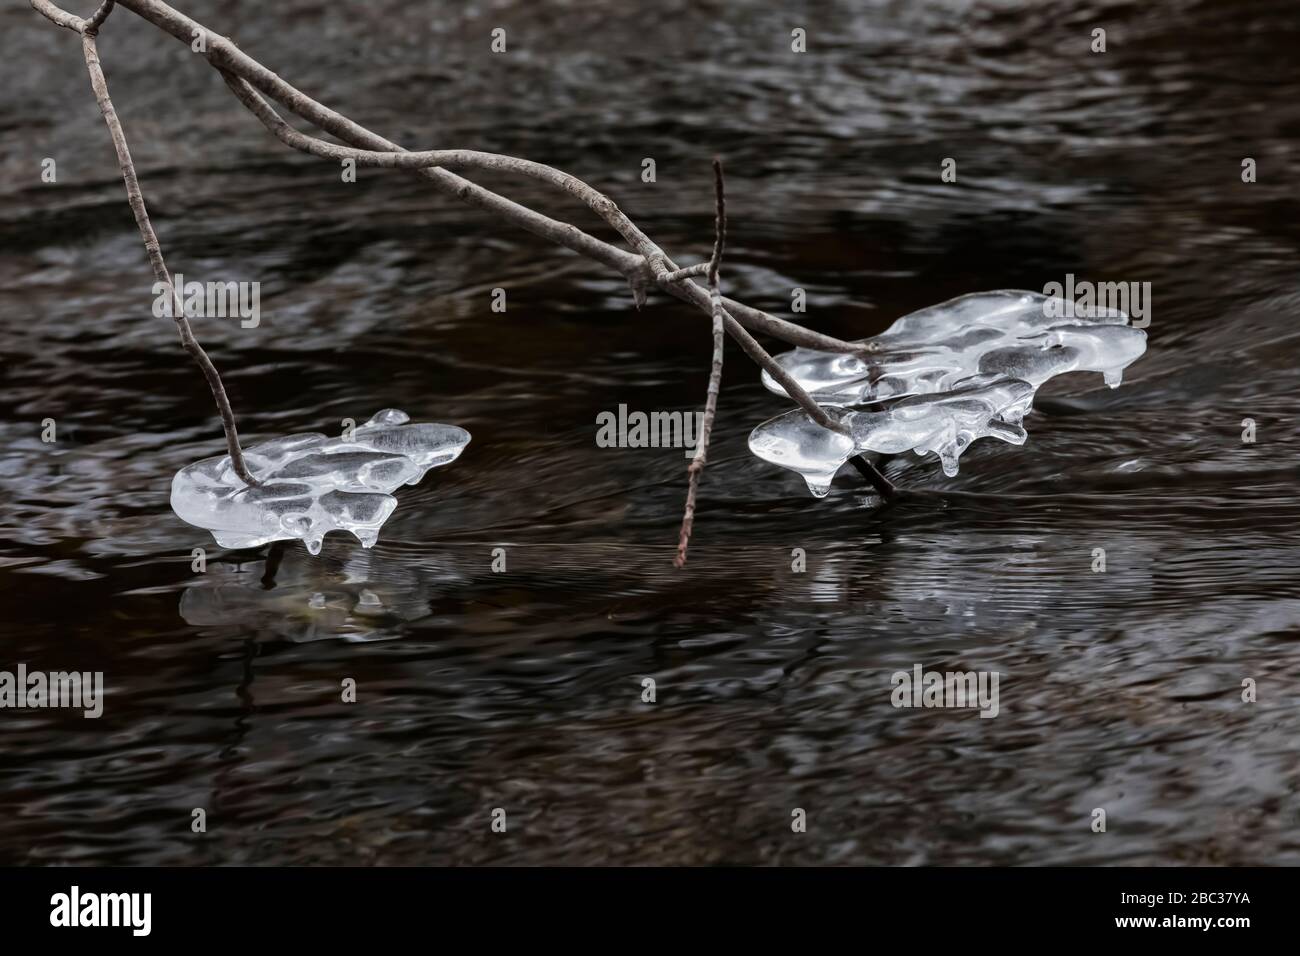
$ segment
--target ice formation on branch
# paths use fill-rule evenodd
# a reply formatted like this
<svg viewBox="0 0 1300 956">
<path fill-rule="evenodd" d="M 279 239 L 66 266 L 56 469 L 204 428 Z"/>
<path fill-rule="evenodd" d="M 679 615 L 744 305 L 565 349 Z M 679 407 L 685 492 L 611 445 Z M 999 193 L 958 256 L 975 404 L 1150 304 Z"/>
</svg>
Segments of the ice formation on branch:
<svg viewBox="0 0 1300 956">
<path fill-rule="evenodd" d="M 430 469 L 453 462 L 471 439 L 468 431 L 447 424 L 408 424 L 410 416 L 399 410 L 385 408 L 345 437 L 331 438 L 317 432 L 277 438 L 245 449 L 246 463 L 259 484 L 250 488 L 235 475 L 229 455 L 205 459 L 181 469 L 172 480 L 171 505 L 176 514 L 188 523 L 208 529 L 220 546 L 232 548 L 252 547 L 277 540 L 303 539 L 312 555 L 320 552 L 324 535 L 333 530 L 350 531 L 367 549 L 376 542 L 379 530 L 398 504 L 390 493 L 403 484 L 416 485 Z"/>
<path fill-rule="evenodd" d="M 858 354 L 830 353 L 801 348 L 777 356 L 777 361 L 808 391 L 823 402 L 854 405 L 906 396 L 941 392 L 974 375 L 996 374 L 1028 381 L 1036 387 L 1055 375 L 1070 371 L 1103 371 L 1109 385 L 1118 386 L 1122 370 L 1145 351 L 1145 332 L 1128 326 L 1128 317 L 1118 310 L 1096 309 L 1092 317 L 1062 317 L 1065 303 L 1033 292 L 997 291 L 963 296 L 901 317 L 885 332 L 862 343 L 870 352 Z M 764 371 L 762 381 L 769 390 L 785 395 L 780 385 Z"/>
<path fill-rule="evenodd" d="M 863 342 L 861 354 L 831 353 L 799 348 L 776 357 L 778 362 L 837 419 L 849 427 L 850 435 L 835 434 L 815 424 L 801 408 L 757 426 L 750 437 L 750 450 L 760 458 L 801 473 L 816 497 L 824 496 L 836 471 L 851 457 L 864 451 L 936 453 L 948 477 L 957 475 L 959 455 L 978 437 L 995 437 L 1019 445 L 1027 439 L 1020 420 L 1031 410 L 1035 391 L 1050 378 L 1071 371 L 1101 372 L 1110 387 L 1119 386 L 1123 370 L 1145 352 L 1146 333 L 1128 325 L 1128 316 L 1118 310 L 1094 309 L 1086 316 L 1072 314 L 1071 303 L 1030 292 L 998 291 L 963 296 L 899 318 L 885 333 Z M 763 382 L 772 391 L 784 395 L 782 387 L 764 371 Z"/>
</svg>

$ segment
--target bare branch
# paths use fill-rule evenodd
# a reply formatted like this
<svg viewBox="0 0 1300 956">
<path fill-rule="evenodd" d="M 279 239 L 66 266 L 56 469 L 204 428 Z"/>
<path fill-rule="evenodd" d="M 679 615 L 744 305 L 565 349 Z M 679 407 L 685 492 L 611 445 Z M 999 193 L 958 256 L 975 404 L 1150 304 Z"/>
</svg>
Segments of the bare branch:
<svg viewBox="0 0 1300 956">
<path fill-rule="evenodd" d="M 240 447 L 234 415 L 218 371 L 194 336 L 185 312 L 182 301 L 164 261 L 159 242 L 148 215 L 142 193 L 121 124 L 111 100 L 97 52 L 92 19 L 83 25 L 82 36 L 83 53 L 96 100 L 110 132 L 125 184 L 128 199 L 156 279 L 167 289 L 172 303 L 172 313 L 184 349 L 190 354 L 205 376 L 219 411 L 233 468 L 240 478 L 250 486 L 258 483 L 248 470 Z M 101 13 L 106 14 L 103 6 L 96 14 L 102 23 Z"/>
<path fill-rule="evenodd" d="M 48 0 L 31 0 L 33 8 L 57 25 L 74 31 L 80 34 L 84 32 L 86 27 L 86 21 L 63 10 Z"/>
<path fill-rule="evenodd" d="M 714 277 L 722 253 L 716 246 L 711 261 L 682 269 L 670 270 L 666 256 L 608 197 L 569 174 L 548 166 L 508 156 L 471 150 L 439 150 L 421 151 L 356 149 L 333 144 L 293 129 L 247 81 L 227 69 L 218 67 L 227 85 L 241 102 L 280 140 L 291 147 L 320 157 L 340 160 L 351 159 L 362 166 L 410 169 L 429 173 L 435 168 L 509 171 L 554 185 L 577 197 L 615 228 L 652 268 L 657 284 L 678 296 L 708 311 L 717 327 L 720 315 L 724 328 L 737 338 L 748 355 L 768 371 L 820 426 L 843 432 L 843 426 L 825 412 L 797 382 L 724 310 Z M 814 348 L 841 350 L 851 345 L 790 325 L 797 333 L 769 328 L 767 314 L 741 306 L 748 311 L 755 322 L 777 336 Z M 710 293 L 704 302 L 701 287 L 684 280 L 705 272 L 710 273 Z M 858 466 L 875 471 L 864 459 Z M 714 170 L 721 190 L 720 166 Z"/>
<path fill-rule="evenodd" d="M 95 12 L 86 22 L 85 28 L 84 32 L 94 34 L 112 12 L 115 6 L 115 0 L 104 0 Z"/>
<path fill-rule="evenodd" d="M 697 264 L 670 272 L 665 276 L 665 280 L 671 282 L 676 282 L 680 280 L 696 276 L 708 275 L 710 267 L 710 262 L 697 263 Z"/>
<path fill-rule="evenodd" d="M 856 455 L 850 459 L 850 463 L 855 467 L 882 497 L 887 499 L 894 498 L 898 493 L 898 488 L 891 482 L 862 455 Z"/>
<path fill-rule="evenodd" d="M 715 242 L 713 252 L 708 265 L 708 279 L 714 303 L 712 313 L 716 318 L 721 312 L 721 300 L 719 288 L 719 272 L 726 239 L 726 214 L 723 169 L 720 157 L 714 157 L 713 166 L 715 181 Z"/>
<path fill-rule="evenodd" d="M 724 180 L 721 160 L 715 157 L 713 164 L 715 179 L 715 243 L 712 256 L 707 266 L 712 312 L 713 352 L 704 413 L 696 443 L 696 452 L 688 468 L 688 489 L 675 564 L 678 569 L 685 566 L 690 537 L 692 532 L 698 486 L 705 465 L 719 394 L 725 345 L 724 316 L 720 291 L 720 267 L 726 239 L 726 214 Z"/>
<path fill-rule="evenodd" d="M 531 232 L 613 268 L 629 280 L 640 304 L 646 286 L 651 279 L 676 297 L 700 304 L 687 279 L 666 256 L 662 273 L 654 267 L 660 260 L 644 254 L 659 249 L 628 221 L 621 228 L 636 230 L 624 236 L 641 254 L 630 253 L 609 244 L 568 223 L 557 221 L 479 186 L 445 169 L 423 168 L 416 171 L 442 191 L 476 207 L 495 214 Z M 207 41 L 200 54 L 223 73 L 231 73 L 316 126 L 344 142 L 373 152 L 394 153 L 405 152 L 402 148 L 310 98 L 242 51 L 231 41 L 159 0 L 116 0 L 118 4 L 189 45 L 195 36 L 204 36 Z M 795 345 L 827 351 L 861 352 L 864 346 L 817 333 L 727 298 L 723 304 L 738 316 L 740 324 Z M 31 0 L 33 6 L 54 22 L 81 32 L 84 22 L 58 9 L 49 0 Z"/>
<path fill-rule="evenodd" d="M 819 426 L 843 433 L 846 428 L 817 403 L 751 335 L 749 328 L 802 347 L 835 352 L 866 352 L 870 347 L 822 335 L 720 295 L 718 275 L 725 232 L 725 212 L 720 163 L 714 170 L 718 204 L 714 253 L 709 263 L 680 268 L 608 198 L 578 178 L 549 166 L 517 158 L 473 150 L 435 150 L 410 152 L 317 102 L 241 51 L 233 42 L 158 0 L 105 0 L 89 20 L 80 20 L 46 0 L 31 0 L 32 6 L 56 24 L 81 33 L 98 100 L 113 133 L 133 209 L 157 276 L 180 303 L 152 230 L 94 48 L 94 33 L 118 4 L 188 44 L 198 35 L 206 39 L 199 52 L 216 68 L 241 102 L 282 141 L 296 149 L 326 158 L 351 159 L 360 165 L 408 169 L 432 182 L 439 190 L 618 271 L 631 285 L 638 308 L 651 284 L 709 314 L 714 330 L 716 372 L 720 377 L 722 332 L 730 335 Z M 630 245 L 631 253 L 613 246 L 568 223 L 551 218 L 458 176 L 452 169 L 504 171 L 548 183 L 583 201 Z M 232 412 L 215 369 L 192 335 L 182 309 L 174 309 L 183 344 L 201 366 L 217 401 L 233 462 L 240 477 L 252 484 L 239 448 Z M 290 126 L 264 97 L 268 97 L 347 145 L 341 146 L 303 133 Z M 893 488 L 867 461 L 855 461 L 878 489 Z M 693 514 L 694 489 L 706 457 L 700 453 L 693 467 L 688 515 Z M 708 271 L 709 289 L 692 280 Z M 716 409 L 716 384 L 711 381 L 710 406 Z"/>
<path fill-rule="evenodd" d="M 413 169 L 440 184 L 444 176 L 463 183 L 471 191 L 457 190 L 460 199 L 485 194 L 492 199 L 483 201 L 495 209 L 500 202 L 524 209 L 441 168 L 444 164 L 467 168 L 508 170 L 556 185 L 580 198 L 612 224 L 641 255 L 632 271 L 640 274 L 640 263 L 648 261 L 657 285 L 712 315 L 714 310 L 710 295 L 694 282 L 672 278 L 677 271 L 659 248 L 604 195 L 566 173 L 544 165 L 500 155 L 467 150 L 410 152 L 358 127 L 275 78 L 261 87 L 300 115 L 338 137 L 382 144 L 382 149 L 348 149 L 302 133 L 290 126 L 234 67 L 218 66 L 220 72 L 234 94 L 286 145 L 325 158 L 352 159 L 362 165 Z M 734 318 L 724 312 L 725 329 L 739 341 L 747 354 L 771 374 L 785 390 L 820 426 L 842 432 L 845 428 L 829 416 Z M 564 235 L 539 224 L 539 234 L 565 245 Z M 771 332 L 769 322 L 788 325 L 758 312 L 758 324 Z M 250 59 L 226 40 L 220 48 L 232 50 L 245 60 Z M 523 210 L 531 216 L 571 229 L 575 229 L 527 210 Z M 223 57 L 224 62 L 243 63 L 232 55 Z M 122 0 L 126 3 L 151 3 L 155 0 Z M 209 50 L 216 52 L 215 40 L 209 39 Z M 620 257 L 628 254 L 607 246 Z M 294 105 L 299 99 L 307 101 L 299 108 Z M 581 233 L 592 242 L 600 241 Z"/>
<path fill-rule="evenodd" d="M 460 199 L 512 218 L 511 206 L 524 211 L 536 219 L 514 220 L 535 233 L 622 271 L 638 293 L 644 285 L 647 267 L 660 286 L 684 299 L 683 281 L 707 271 L 707 263 L 670 271 L 666 255 L 608 197 L 576 177 L 552 167 L 506 155 L 470 150 L 407 151 L 369 133 L 373 140 L 393 148 L 359 149 L 336 145 L 298 131 L 285 121 L 244 77 L 231 68 L 216 65 L 232 92 L 277 138 L 290 147 L 316 156 L 339 160 L 351 159 L 359 165 L 414 170 L 441 185 L 445 180 L 429 175 L 435 170 L 466 169 L 504 171 L 549 183 L 580 199 L 623 237 L 639 255 L 629 257 L 626 253 L 572 227 L 532 212 L 451 173 L 451 179 L 473 188 L 466 193 L 456 192 Z M 745 325 L 795 345 L 827 351 L 853 352 L 865 350 L 860 344 L 850 343 L 817 333 L 742 304 L 726 301 L 743 313 Z M 297 114 L 345 140 L 349 137 L 322 123 L 321 118 L 332 112 L 315 104 L 322 111 Z M 583 247 L 565 240 L 574 238 L 564 230 L 574 230 L 583 236 Z M 293 109 L 292 103 L 271 90 L 268 94 Z M 487 204 L 486 194 L 507 205 Z M 663 262 L 662 272 L 654 267 Z"/>
<path fill-rule="evenodd" d="M 613 201 L 578 178 L 549 166 L 511 156 L 472 150 L 386 151 L 366 150 L 333 144 L 300 132 L 285 122 L 263 97 L 244 80 L 227 70 L 221 69 L 223 78 L 234 93 L 275 136 L 292 148 L 325 158 L 340 160 L 350 159 L 362 166 L 417 170 L 430 168 L 502 171 L 518 174 L 553 185 L 578 198 L 608 223 L 643 257 L 663 252 L 623 213 Z"/>
</svg>

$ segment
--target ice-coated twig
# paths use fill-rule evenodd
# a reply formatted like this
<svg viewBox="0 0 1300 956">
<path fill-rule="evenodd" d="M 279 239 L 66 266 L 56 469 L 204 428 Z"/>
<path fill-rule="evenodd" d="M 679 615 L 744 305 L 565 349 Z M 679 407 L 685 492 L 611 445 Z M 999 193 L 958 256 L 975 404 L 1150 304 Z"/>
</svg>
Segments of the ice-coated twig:
<svg viewBox="0 0 1300 956">
<path fill-rule="evenodd" d="M 156 278 L 167 290 L 172 301 L 172 312 L 183 347 L 200 368 L 210 388 L 220 415 L 233 468 L 241 479 L 249 485 L 256 485 L 257 481 L 248 471 L 240 445 L 234 415 L 218 371 L 194 336 L 183 306 L 163 257 L 159 241 L 151 223 L 123 129 L 110 97 L 105 76 L 97 54 L 96 33 L 115 6 L 113 0 L 103 2 L 89 19 L 83 20 L 65 12 L 45 0 L 32 0 L 34 7 L 57 24 L 81 34 L 83 54 L 96 100 L 110 133 L 124 181 L 129 203 Z"/>
<path fill-rule="evenodd" d="M 679 569 L 685 565 L 693 523 L 698 485 L 707 460 L 707 452 L 716 411 L 723 365 L 725 338 L 723 312 L 720 288 L 720 265 L 725 246 L 727 220 L 726 215 L 724 179 L 721 159 L 715 157 L 713 164 L 715 184 L 715 242 L 712 256 L 706 266 L 707 270 L 712 310 L 712 361 L 700 431 L 697 437 L 695 453 L 688 467 L 688 488 L 677 553 L 674 562 Z"/>
</svg>

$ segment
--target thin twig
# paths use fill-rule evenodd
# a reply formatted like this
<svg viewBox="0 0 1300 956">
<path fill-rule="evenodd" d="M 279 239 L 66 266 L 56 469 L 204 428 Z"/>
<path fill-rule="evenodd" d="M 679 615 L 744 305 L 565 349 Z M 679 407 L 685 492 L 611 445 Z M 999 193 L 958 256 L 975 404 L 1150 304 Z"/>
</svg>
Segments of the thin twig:
<svg viewBox="0 0 1300 956">
<path fill-rule="evenodd" d="M 99 7 L 87 21 L 83 32 L 94 34 L 112 12 L 115 6 L 115 0 L 104 0 Z"/>
<path fill-rule="evenodd" d="M 694 265 L 676 270 L 669 273 L 665 276 L 665 281 L 675 282 L 687 278 L 708 274 L 711 264 L 710 262 L 702 262 Z"/>
<path fill-rule="evenodd" d="M 451 170 L 466 169 L 515 173 L 553 185 L 581 200 L 612 227 L 641 255 L 663 254 L 661 250 L 626 216 L 610 198 L 576 177 L 553 167 L 508 155 L 472 150 L 455 149 L 416 151 L 375 151 L 337 145 L 300 132 L 287 123 L 248 82 L 226 69 L 219 70 L 236 97 L 281 141 L 293 148 L 319 157 L 337 160 L 351 160 L 361 166 L 412 170 L 438 168 Z"/>
<path fill-rule="evenodd" d="M 31 0 L 33 8 L 57 25 L 81 34 L 85 31 L 88 22 L 63 10 L 48 0 Z"/>
<path fill-rule="evenodd" d="M 105 76 L 98 57 L 92 18 L 82 31 L 83 52 L 96 100 L 110 132 L 125 184 L 128 200 L 156 278 L 166 289 L 172 302 L 172 316 L 176 324 L 182 345 L 200 368 L 210 388 L 221 418 L 233 469 L 242 481 L 251 486 L 259 484 L 247 468 L 240 445 L 234 415 L 218 371 L 194 336 L 180 295 L 173 282 L 162 255 L 159 241 L 149 218 L 137 176 L 121 124 L 109 95 Z M 107 14 L 102 6 L 96 15 L 100 23 Z"/>
<path fill-rule="evenodd" d="M 725 245 L 727 222 L 723 170 L 720 158 L 715 157 L 713 164 L 715 184 L 715 242 L 712 256 L 707 265 L 708 278 L 712 308 L 712 331 L 713 345 L 711 369 L 708 383 L 705 408 L 693 458 L 688 468 L 688 488 L 677 553 L 674 562 L 677 569 L 685 566 L 690 537 L 692 532 L 698 485 L 707 460 L 707 453 L 717 406 L 723 363 L 725 339 L 724 318 L 720 288 L 720 267 Z"/>
<path fill-rule="evenodd" d="M 854 466 L 882 497 L 888 499 L 896 497 L 898 493 L 897 487 L 877 469 L 862 455 L 856 455 L 850 459 L 850 463 Z"/>
</svg>

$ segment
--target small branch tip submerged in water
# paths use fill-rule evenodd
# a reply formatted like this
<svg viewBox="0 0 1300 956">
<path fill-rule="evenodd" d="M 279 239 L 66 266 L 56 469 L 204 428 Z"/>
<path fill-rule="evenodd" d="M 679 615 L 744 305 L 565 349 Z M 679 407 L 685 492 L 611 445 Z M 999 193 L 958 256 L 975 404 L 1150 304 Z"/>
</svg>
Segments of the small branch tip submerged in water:
<svg viewBox="0 0 1300 956">
<path fill-rule="evenodd" d="M 705 407 L 695 453 L 688 468 L 688 488 L 677 553 L 674 562 L 677 569 L 685 566 L 693 522 L 699 481 L 707 460 L 707 452 L 716 411 L 723 361 L 725 341 L 724 313 L 720 291 L 720 267 L 726 239 L 726 213 L 724 180 L 721 160 L 716 157 L 713 161 L 715 185 L 715 240 L 713 252 L 707 267 L 711 306 L 713 351 Z"/>
</svg>

